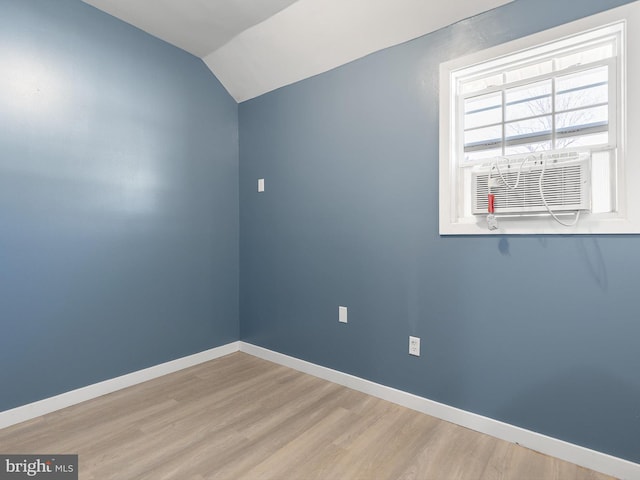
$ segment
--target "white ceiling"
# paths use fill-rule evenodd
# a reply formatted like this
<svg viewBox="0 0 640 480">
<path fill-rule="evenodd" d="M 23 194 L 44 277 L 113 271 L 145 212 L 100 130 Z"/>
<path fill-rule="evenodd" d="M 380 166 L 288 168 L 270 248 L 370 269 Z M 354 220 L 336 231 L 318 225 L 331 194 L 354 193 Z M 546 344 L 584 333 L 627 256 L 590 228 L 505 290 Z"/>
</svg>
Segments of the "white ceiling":
<svg viewBox="0 0 640 480">
<path fill-rule="evenodd" d="M 203 59 L 233 97 L 240 102 L 331 69 L 381 49 L 407 41 L 513 0 L 231 0 L 82 0 L 106 12 Z"/>
</svg>

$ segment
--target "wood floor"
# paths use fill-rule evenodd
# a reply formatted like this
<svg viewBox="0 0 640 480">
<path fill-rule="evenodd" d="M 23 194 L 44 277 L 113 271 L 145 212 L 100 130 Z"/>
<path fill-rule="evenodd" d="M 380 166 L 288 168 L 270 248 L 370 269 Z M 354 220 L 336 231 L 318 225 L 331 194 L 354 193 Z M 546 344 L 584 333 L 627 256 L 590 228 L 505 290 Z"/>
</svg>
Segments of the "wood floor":
<svg viewBox="0 0 640 480">
<path fill-rule="evenodd" d="M 582 479 L 597 480 L 611 478 L 576 466 L 337 385 L 242 353 L 230 355 L 68 408 L 0 431 L 0 452 L 26 454 L 78 453 L 81 480 L 242 479 L 392 479 L 441 480 L 466 479 L 563 480 Z"/>
</svg>

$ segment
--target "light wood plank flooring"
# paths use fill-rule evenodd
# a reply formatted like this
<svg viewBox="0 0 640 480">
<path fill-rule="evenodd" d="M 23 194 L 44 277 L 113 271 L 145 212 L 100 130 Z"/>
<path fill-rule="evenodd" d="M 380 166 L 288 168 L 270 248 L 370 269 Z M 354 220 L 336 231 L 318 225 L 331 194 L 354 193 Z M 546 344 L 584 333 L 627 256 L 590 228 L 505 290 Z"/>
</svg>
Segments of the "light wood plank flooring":
<svg viewBox="0 0 640 480">
<path fill-rule="evenodd" d="M 390 479 L 443 480 L 464 479 L 565 480 L 580 479 L 599 480 L 612 478 L 434 418 L 323 380 L 241 353 L 230 355 L 68 408 L 0 431 L 0 453 L 79 453 L 80 480 L 239 479 Z"/>
</svg>

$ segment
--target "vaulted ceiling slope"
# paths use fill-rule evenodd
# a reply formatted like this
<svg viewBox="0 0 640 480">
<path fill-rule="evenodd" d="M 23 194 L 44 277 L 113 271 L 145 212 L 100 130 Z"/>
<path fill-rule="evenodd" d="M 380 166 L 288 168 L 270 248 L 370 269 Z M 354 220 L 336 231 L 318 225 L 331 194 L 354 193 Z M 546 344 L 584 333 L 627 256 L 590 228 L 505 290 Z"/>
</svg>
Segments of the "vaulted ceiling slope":
<svg viewBox="0 0 640 480">
<path fill-rule="evenodd" d="M 387 47 L 399 44 L 513 0 L 203 0 L 82 0 L 87 3 L 203 59 L 236 101 L 241 102 L 278 88 L 326 71 Z"/>
</svg>

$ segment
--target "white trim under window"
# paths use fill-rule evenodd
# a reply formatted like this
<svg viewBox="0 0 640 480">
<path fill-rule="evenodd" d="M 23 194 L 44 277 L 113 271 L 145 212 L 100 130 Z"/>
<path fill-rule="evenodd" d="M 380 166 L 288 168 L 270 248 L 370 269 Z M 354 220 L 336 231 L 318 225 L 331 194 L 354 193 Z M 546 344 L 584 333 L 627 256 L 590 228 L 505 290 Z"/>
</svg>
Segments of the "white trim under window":
<svg viewBox="0 0 640 480">
<path fill-rule="evenodd" d="M 640 233 L 640 149 L 640 134 L 627 138 L 626 132 L 640 131 L 640 91 L 631 87 L 640 84 L 640 1 L 614 9 L 442 64 L 440 71 L 440 205 L 439 218 L 440 234 Z M 535 169 L 536 160 L 575 151 L 588 152 L 590 156 L 588 171 L 590 183 L 589 207 L 582 210 L 576 224 L 553 220 L 553 211 L 501 216 L 497 209 L 499 229 L 489 230 L 485 215 L 480 215 L 471 206 L 472 172 L 511 158 L 530 172 Z M 578 212 L 563 211 L 558 215 L 565 219 L 572 219 Z M 539 192 L 544 200 L 542 184 Z"/>
</svg>

